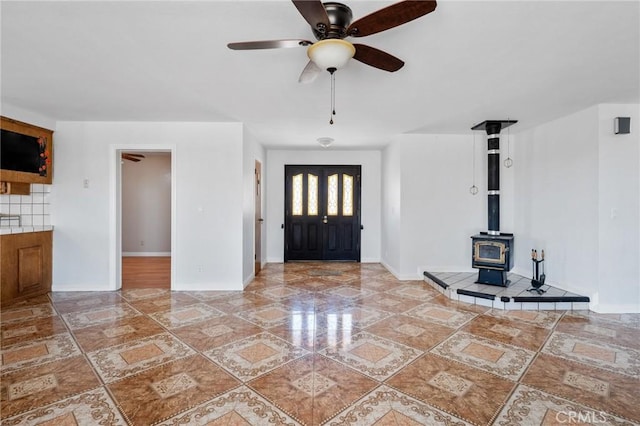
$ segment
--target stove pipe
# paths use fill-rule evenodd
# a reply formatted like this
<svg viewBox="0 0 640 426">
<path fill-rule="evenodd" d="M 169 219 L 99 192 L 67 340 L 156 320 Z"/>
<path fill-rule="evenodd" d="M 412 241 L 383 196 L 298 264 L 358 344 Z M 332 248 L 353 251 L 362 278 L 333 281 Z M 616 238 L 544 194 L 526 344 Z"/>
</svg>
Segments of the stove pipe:
<svg viewBox="0 0 640 426">
<path fill-rule="evenodd" d="M 492 122 L 486 126 L 488 142 L 488 180 L 487 184 L 488 192 L 488 235 L 500 235 L 500 145 L 500 141 L 499 137 L 501 126 L 501 122 Z"/>
<path fill-rule="evenodd" d="M 500 130 L 518 122 L 515 120 L 488 120 L 472 127 L 472 130 L 485 130 L 487 134 L 488 156 L 488 180 L 487 191 L 488 197 L 488 235 L 500 235 Z"/>
</svg>

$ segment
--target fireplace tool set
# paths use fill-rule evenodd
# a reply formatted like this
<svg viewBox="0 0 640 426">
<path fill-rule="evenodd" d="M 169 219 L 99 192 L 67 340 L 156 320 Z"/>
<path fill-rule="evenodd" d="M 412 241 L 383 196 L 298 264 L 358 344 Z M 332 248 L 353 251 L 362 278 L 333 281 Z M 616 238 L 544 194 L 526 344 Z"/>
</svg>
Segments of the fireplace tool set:
<svg viewBox="0 0 640 426">
<path fill-rule="evenodd" d="M 536 292 L 540 295 L 547 291 L 541 288 L 545 282 L 546 276 L 544 272 L 544 250 L 541 250 L 540 258 L 538 258 L 537 250 L 533 249 L 531 251 L 532 266 L 533 270 L 532 272 L 533 274 L 531 282 L 532 287 L 526 291 L 532 292 Z M 542 265 L 542 274 L 540 274 L 540 265 Z"/>
</svg>

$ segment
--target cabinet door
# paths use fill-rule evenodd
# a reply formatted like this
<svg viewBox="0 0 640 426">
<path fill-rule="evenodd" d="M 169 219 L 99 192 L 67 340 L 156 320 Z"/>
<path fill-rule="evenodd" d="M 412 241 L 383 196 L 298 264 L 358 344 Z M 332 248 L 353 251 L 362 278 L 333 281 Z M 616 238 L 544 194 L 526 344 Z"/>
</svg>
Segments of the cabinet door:
<svg viewBox="0 0 640 426">
<path fill-rule="evenodd" d="M 4 235 L 1 238 L 2 273 L 1 284 L 1 303 L 4 305 L 13 300 L 44 294 L 51 290 L 52 274 L 52 231 Z"/>
<path fill-rule="evenodd" d="M 43 285 L 43 259 L 44 255 L 43 250 L 43 245 L 39 244 L 34 246 L 18 248 L 18 292 L 21 294 L 40 290 Z"/>
</svg>

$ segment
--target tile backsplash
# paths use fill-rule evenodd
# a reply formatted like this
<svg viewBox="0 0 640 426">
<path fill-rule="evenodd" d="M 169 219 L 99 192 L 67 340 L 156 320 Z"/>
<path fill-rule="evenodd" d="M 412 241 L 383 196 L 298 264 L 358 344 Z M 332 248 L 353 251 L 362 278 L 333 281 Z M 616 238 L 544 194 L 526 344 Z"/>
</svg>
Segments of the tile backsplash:
<svg viewBox="0 0 640 426">
<path fill-rule="evenodd" d="M 50 210 L 50 205 L 49 201 L 50 195 L 51 185 L 43 184 L 31 184 L 31 195 L 0 195 L 0 214 L 20 215 L 20 226 L 24 227 L 39 226 L 47 226 L 51 225 Z M 19 226 L 14 220 L 2 220 L 1 227 L 11 226 Z"/>
</svg>

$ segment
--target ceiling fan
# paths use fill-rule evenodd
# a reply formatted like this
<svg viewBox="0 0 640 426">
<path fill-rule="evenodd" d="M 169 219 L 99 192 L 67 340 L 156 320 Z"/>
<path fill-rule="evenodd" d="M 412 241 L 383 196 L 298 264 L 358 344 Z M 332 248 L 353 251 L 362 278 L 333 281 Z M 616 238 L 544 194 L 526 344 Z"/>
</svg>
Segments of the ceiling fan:
<svg viewBox="0 0 640 426">
<path fill-rule="evenodd" d="M 141 161 L 142 158 L 145 158 L 145 156 L 141 154 L 127 153 L 122 153 L 122 159 L 128 160 L 130 161 L 137 162 Z"/>
<path fill-rule="evenodd" d="M 332 74 L 352 58 L 370 66 L 390 72 L 398 71 L 405 64 L 402 60 L 388 53 L 367 45 L 353 43 L 343 40 L 348 37 L 363 37 L 384 31 L 401 25 L 434 11 L 437 5 L 436 1 L 402 1 L 376 11 L 353 22 L 351 9 L 342 3 L 332 2 L 323 3 L 319 0 L 291 0 L 310 27 L 317 41 L 294 39 L 238 42 L 228 44 L 229 48 L 235 50 L 247 50 L 296 47 L 307 47 L 307 53 L 310 59 L 300 76 L 299 82 L 306 83 L 313 81 L 324 68 Z"/>
</svg>

